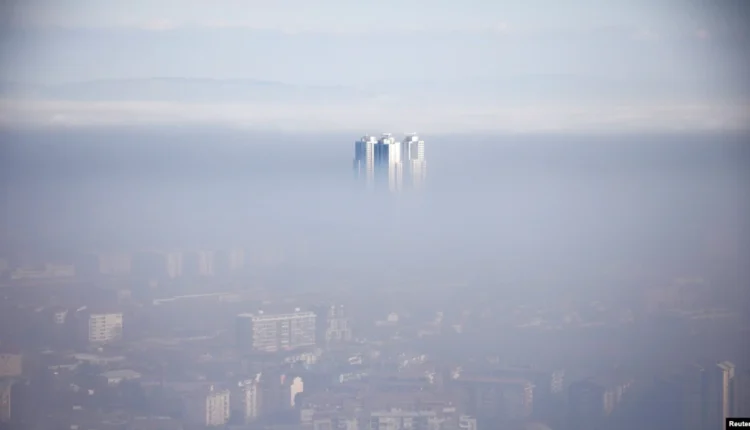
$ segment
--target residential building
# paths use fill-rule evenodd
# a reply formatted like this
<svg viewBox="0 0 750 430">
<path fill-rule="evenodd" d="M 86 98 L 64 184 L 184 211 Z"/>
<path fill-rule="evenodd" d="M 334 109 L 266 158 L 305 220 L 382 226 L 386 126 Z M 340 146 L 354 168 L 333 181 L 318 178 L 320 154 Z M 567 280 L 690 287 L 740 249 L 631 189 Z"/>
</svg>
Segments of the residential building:
<svg viewBox="0 0 750 430">
<path fill-rule="evenodd" d="M 290 382 L 289 386 L 290 400 L 290 405 L 292 408 L 296 406 L 296 399 L 298 395 L 304 392 L 304 383 L 301 377 L 294 377 Z"/>
<path fill-rule="evenodd" d="M 232 271 L 238 271 L 244 268 L 245 262 L 245 250 L 241 248 L 234 248 L 229 250 L 228 256 L 229 270 Z"/>
<path fill-rule="evenodd" d="M 123 331 L 123 314 L 120 312 L 102 312 L 92 311 L 84 308 L 78 311 L 79 325 L 80 323 L 82 336 L 88 343 L 104 343 L 116 341 L 122 339 Z"/>
<path fill-rule="evenodd" d="M 658 379 L 655 386 L 656 397 L 659 403 L 653 409 L 663 414 L 664 424 L 678 425 L 686 430 L 716 430 L 723 429 L 725 418 L 729 416 L 737 416 L 736 389 L 736 377 L 733 364 L 728 361 L 711 365 L 695 364 L 673 375 Z"/>
<path fill-rule="evenodd" d="M 375 183 L 375 146 L 378 142 L 376 138 L 372 136 L 365 136 L 355 142 L 355 151 L 353 163 L 355 178 L 367 188 L 372 189 Z"/>
<path fill-rule="evenodd" d="M 315 313 L 297 308 L 292 312 L 286 313 L 268 313 L 262 312 L 241 314 L 237 316 L 237 340 L 239 349 L 252 350 L 260 352 L 274 352 L 284 350 L 290 350 L 302 347 L 315 345 L 316 317 Z"/>
<path fill-rule="evenodd" d="M 211 386 L 204 390 L 201 390 L 188 399 L 186 406 L 188 415 L 193 423 L 203 426 L 210 427 L 217 427 L 227 425 L 230 415 L 230 391 L 225 389 L 219 389 L 213 386 Z"/>
<path fill-rule="evenodd" d="M 734 401 L 735 391 L 734 387 L 735 383 L 735 365 L 728 361 L 724 361 L 717 364 L 714 371 L 718 373 L 716 376 L 719 387 L 717 391 L 719 396 L 718 400 L 720 405 L 719 411 L 720 413 L 718 426 L 725 426 L 726 418 L 735 416 L 735 406 Z"/>
<path fill-rule="evenodd" d="M 405 410 L 398 408 L 394 408 L 389 410 L 373 411 L 370 415 L 370 430 L 439 430 L 441 427 L 442 419 L 435 410 Z"/>
<path fill-rule="evenodd" d="M 242 395 L 243 417 L 246 423 L 253 421 L 260 415 L 260 391 L 259 382 L 256 380 L 252 380 L 242 387 Z"/>
<path fill-rule="evenodd" d="M 423 188 L 427 172 L 427 164 L 425 156 L 425 144 L 416 133 L 408 134 L 402 142 L 398 141 L 389 133 L 383 133 L 379 139 L 372 136 L 365 136 L 355 142 L 355 147 L 353 165 L 355 178 L 369 190 L 376 187 L 394 192 L 400 192 L 405 185 L 417 190 Z"/>
<path fill-rule="evenodd" d="M 735 366 L 731 363 L 727 361 L 711 365 L 697 364 L 689 367 L 682 379 L 683 396 L 685 419 L 689 429 L 714 430 L 723 429 L 726 417 L 733 416 L 734 412 L 733 398 L 735 394 L 734 388 Z"/>
<path fill-rule="evenodd" d="M 461 373 L 451 379 L 450 384 L 458 388 L 465 393 L 469 401 L 466 405 L 465 410 L 472 415 L 482 419 L 521 419 L 529 417 L 533 411 L 534 399 L 534 384 L 526 378 L 512 377 L 497 377 L 492 375 L 476 374 L 465 374 Z"/>
<path fill-rule="evenodd" d="M 70 264 L 60 264 L 46 263 L 40 267 L 19 267 L 12 271 L 11 276 L 11 280 L 43 280 L 52 279 L 71 278 L 76 276 L 76 270 L 74 265 Z"/>
<path fill-rule="evenodd" d="M 166 268 L 165 269 L 167 278 L 173 279 L 179 277 L 183 274 L 183 253 L 178 251 L 174 251 L 170 252 L 166 252 L 164 255 Z"/>
<path fill-rule="evenodd" d="M 23 371 L 23 357 L 20 351 L 15 351 L 7 349 L 0 349 L 0 378 L 5 377 L 16 377 L 21 375 Z"/>
<path fill-rule="evenodd" d="M 241 418 L 241 422 L 245 424 L 249 424 L 258 418 L 261 413 L 261 388 L 260 381 L 261 375 L 259 372 L 255 378 L 240 380 L 235 387 L 232 388 L 230 396 L 231 402 L 231 413 L 234 421 L 238 414 Z"/>
<path fill-rule="evenodd" d="M 398 141 L 389 133 L 384 133 L 374 146 L 375 152 L 375 184 L 383 189 L 386 189 L 392 192 L 400 192 L 403 187 L 403 157 L 402 143 Z"/>
<path fill-rule="evenodd" d="M 406 160 L 408 172 L 408 185 L 415 190 L 419 190 L 424 187 L 427 173 L 427 164 L 425 156 L 425 144 L 416 133 L 407 135 L 402 145 L 403 155 L 403 159 Z"/>
<path fill-rule="evenodd" d="M 316 309 L 317 323 L 317 332 L 316 336 L 319 342 L 327 344 L 343 342 L 349 342 L 352 338 L 352 331 L 344 305 L 322 306 Z"/>
</svg>

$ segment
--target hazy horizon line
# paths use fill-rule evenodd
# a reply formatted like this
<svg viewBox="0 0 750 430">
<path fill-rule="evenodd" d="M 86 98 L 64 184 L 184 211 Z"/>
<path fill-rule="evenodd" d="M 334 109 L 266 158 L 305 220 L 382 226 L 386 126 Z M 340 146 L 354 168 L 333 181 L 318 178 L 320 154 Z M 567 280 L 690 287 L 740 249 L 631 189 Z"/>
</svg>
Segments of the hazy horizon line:
<svg viewBox="0 0 750 430">
<path fill-rule="evenodd" d="M 111 133 L 139 135 L 150 134 L 173 136 L 196 133 L 205 134 L 226 134 L 230 136 L 245 136 L 279 138 L 319 138 L 338 137 L 350 140 L 331 142 L 331 145 L 350 145 L 365 135 L 378 136 L 386 132 L 398 136 L 416 133 L 424 140 L 440 139 L 439 144 L 449 144 L 443 139 L 452 138 L 498 138 L 507 137 L 550 138 L 563 136 L 568 139 L 629 138 L 636 137 L 645 139 L 660 138 L 706 138 L 715 137 L 744 139 L 750 137 L 750 127 L 743 129 L 698 129 L 694 130 L 676 129 L 624 129 L 620 130 L 604 129 L 573 130 L 566 132 L 551 130 L 530 130 L 526 131 L 498 130 L 453 130 L 407 129 L 368 127 L 344 129 L 322 129 L 298 130 L 267 126 L 239 127 L 216 124 L 140 124 L 134 125 L 122 124 L 74 125 L 48 124 L 42 125 L 28 124 L 4 125 L 0 114 L 0 134 L 11 136 L 44 135 L 50 133 Z M 263 145 L 267 143 L 250 141 L 247 145 Z"/>
<path fill-rule="evenodd" d="M 564 133 L 578 132 L 719 131 L 750 131 L 750 104 L 729 105 L 713 104 L 654 104 L 641 105 L 593 104 L 586 106 L 572 106 L 559 103 L 537 104 L 531 103 L 526 106 L 456 106 L 447 102 L 422 105 L 366 101 L 323 103 L 290 102 L 274 103 L 191 103 L 155 101 L 83 101 L 0 98 L 0 128 L 56 126 L 71 127 L 160 125 L 164 126 L 197 125 L 213 125 L 244 129 L 283 129 L 302 132 L 321 131 L 354 131 L 363 129 L 426 130 L 432 133 L 461 132 L 537 132 L 542 131 Z"/>
</svg>

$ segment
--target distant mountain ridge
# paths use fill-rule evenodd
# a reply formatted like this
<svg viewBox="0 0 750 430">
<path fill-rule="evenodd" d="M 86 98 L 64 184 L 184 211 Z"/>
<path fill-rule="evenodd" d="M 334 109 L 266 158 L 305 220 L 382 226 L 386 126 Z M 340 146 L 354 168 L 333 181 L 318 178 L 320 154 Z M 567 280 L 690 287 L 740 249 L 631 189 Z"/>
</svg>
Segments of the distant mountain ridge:
<svg viewBox="0 0 750 430">
<path fill-rule="evenodd" d="M 358 86 L 328 86 L 298 85 L 271 81 L 248 79 L 222 79 L 175 77 L 97 80 L 51 85 L 38 85 L 0 81 L 0 97 L 38 100 L 95 101 L 151 101 L 185 103 L 269 103 L 286 104 L 291 103 L 314 104 L 390 103 L 423 105 L 427 104 L 506 105 L 546 102 L 570 104 L 593 102 L 621 103 L 638 102 L 677 102 L 750 101 L 749 91 L 739 91 L 716 81 L 699 81 L 615 79 L 572 75 L 551 74 L 547 75 L 525 75 L 446 82 L 436 81 L 394 81 Z"/>
<path fill-rule="evenodd" d="M 742 91 L 715 80 L 694 80 L 624 79 L 564 74 L 527 74 L 449 83 L 425 82 L 400 83 L 396 82 L 384 83 L 371 87 L 373 91 L 391 91 L 396 94 L 406 94 L 419 95 L 427 99 L 441 98 L 453 101 L 513 103 L 520 102 L 560 102 L 572 104 L 583 102 L 612 102 L 616 103 L 639 102 L 675 102 L 746 101 L 750 100 L 750 91 Z"/>
</svg>

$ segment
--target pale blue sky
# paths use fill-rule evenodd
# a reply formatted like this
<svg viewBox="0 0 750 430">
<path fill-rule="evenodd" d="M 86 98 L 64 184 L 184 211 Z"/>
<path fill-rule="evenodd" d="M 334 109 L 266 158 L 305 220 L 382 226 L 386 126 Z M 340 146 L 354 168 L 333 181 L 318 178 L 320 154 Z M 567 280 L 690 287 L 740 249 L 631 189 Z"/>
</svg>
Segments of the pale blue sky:
<svg viewBox="0 0 750 430">
<path fill-rule="evenodd" d="M 149 27 L 162 24 L 179 25 L 233 25 L 257 28 L 287 28 L 296 30 L 341 31 L 360 29 L 375 31 L 382 28 L 402 28 L 415 26 L 428 29 L 449 28 L 466 30 L 499 25 L 506 25 L 523 30 L 562 28 L 579 29 L 598 26 L 651 26 L 662 27 L 669 23 L 699 26 L 709 24 L 701 21 L 706 15 L 686 9 L 687 2 L 658 2 L 638 0 L 620 1 L 549 1 L 532 0 L 522 1 L 462 0 L 391 0 L 369 1 L 333 0 L 277 0 L 273 1 L 237 0 L 25 0 L 16 2 L 14 15 L 19 22 L 35 25 L 60 25 L 76 27 Z"/>
<path fill-rule="evenodd" d="M 523 1 L 475 0 L 392 0 L 370 1 L 332 0 L 14 0 L 5 3 L 3 14 L 14 26 L 1 47 L 3 79 L 52 82 L 121 77 L 182 76 L 250 78 L 308 83 L 355 83 L 402 78 L 432 80 L 489 77 L 500 74 L 559 73 L 581 75 L 687 77 L 708 63 L 728 70 L 745 63 L 728 51 L 726 39 L 737 39 L 736 30 L 744 23 L 741 14 L 719 5 L 729 2 L 617 0 L 527 0 Z M 399 64 L 376 73 L 364 70 L 357 64 L 372 59 Z"/>
<path fill-rule="evenodd" d="M 526 0 L 522 1 L 480 0 L 314 0 L 14 0 L 2 3 L 0 12 L 5 28 L 0 41 L 0 80 L 36 84 L 54 84 L 107 79 L 135 79 L 165 77 L 263 80 L 302 85 L 340 85 L 365 88 L 386 94 L 376 100 L 403 98 L 419 100 L 434 96 L 444 108 L 471 110 L 478 102 L 513 107 L 512 94 L 530 95 L 546 109 L 563 102 L 565 109 L 592 108 L 582 94 L 605 94 L 598 101 L 618 110 L 625 101 L 661 111 L 668 105 L 678 123 L 693 123 L 684 112 L 703 112 L 707 105 L 714 110 L 707 121 L 713 124 L 727 116 L 726 103 L 747 105 L 749 91 L 746 76 L 750 76 L 748 18 L 749 0 Z M 553 89 L 545 93 L 549 75 L 572 77 L 552 80 Z M 486 88 L 506 86 L 489 97 Z"/>
</svg>

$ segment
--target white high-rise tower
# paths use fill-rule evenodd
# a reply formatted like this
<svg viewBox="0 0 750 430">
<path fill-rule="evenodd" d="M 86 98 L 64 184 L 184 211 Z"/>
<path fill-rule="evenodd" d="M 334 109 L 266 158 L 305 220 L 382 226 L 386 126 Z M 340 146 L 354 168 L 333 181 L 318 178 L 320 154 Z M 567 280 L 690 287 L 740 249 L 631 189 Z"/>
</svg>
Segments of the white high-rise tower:
<svg viewBox="0 0 750 430">
<path fill-rule="evenodd" d="M 397 141 L 391 134 L 385 133 L 378 139 L 371 136 L 365 136 L 355 142 L 355 151 L 353 163 L 355 177 L 369 189 L 376 187 L 394 192 L 400 192 L 404 186 L 404 169 L 407 175 L 406 185 L 418 190 L 423 188 L 427 171 L 427 165 L 425 155 L 425 144 L 416 133 L 408 134 L 402 142 Z"/>
<path fill-rule="evenodd" d="M 375 173 L 376 183 L 386 186 L 389 191 L 396 192 L 401 191 L 403 183 L 403 157 L 402 144 L 394 138 L 388 133 L 384 133 L 375 146 Z"/>
<path fill-rule="evenodd" d="M 355 153 L 353 162 L 353 166 L 356 179 L 365 184 L 367 188 L 373 188 L 375 181 L 375 146 L 378 142 L 376 138 L 372 136 L 365 136 L 355 142 Z"/>
<path fill-rule="evenodd" d="M 426 177 L 427 167 L 425 156 L 425 146 L 424 141 L 420 139 L 416 133 L 408 134 L 403 143 L 403 156 L 408 166 L 409 185 L 416 190 L 423 188 Z"/>
</svg>

